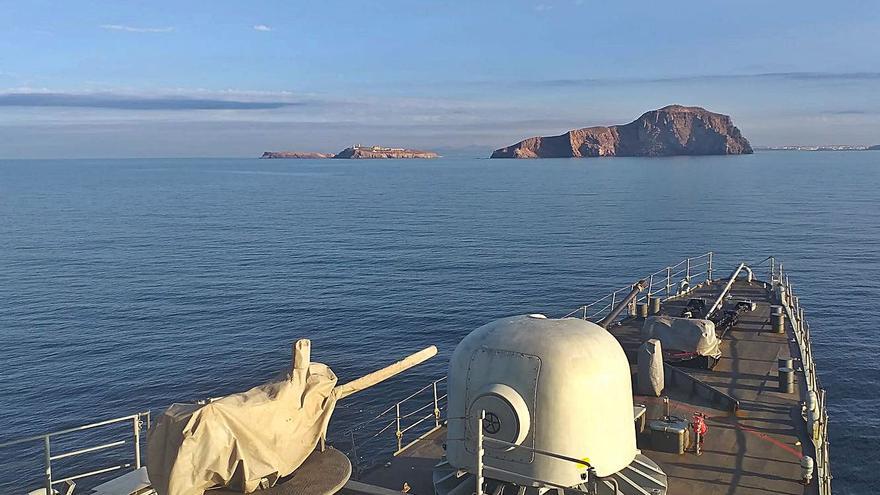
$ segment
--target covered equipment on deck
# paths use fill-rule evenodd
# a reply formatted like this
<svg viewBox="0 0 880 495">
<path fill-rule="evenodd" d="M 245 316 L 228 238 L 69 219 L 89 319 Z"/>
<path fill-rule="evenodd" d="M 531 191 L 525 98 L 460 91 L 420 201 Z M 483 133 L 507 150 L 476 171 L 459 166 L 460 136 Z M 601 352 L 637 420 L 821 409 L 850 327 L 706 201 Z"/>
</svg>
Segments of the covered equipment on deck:
<svg viewBox="0 0 880 495">
<path fill-rule="evenodd" d="M 258 488 L 264 479 L 271 485 L 280 478 L 291 473 L 301 465 L 324 437 L 337 399 L 334 388 L 338 379 L 327 365 L 309 362 L 309 340 L 297 341 L 293 369 L 274 380 L 241 393 L 233 394 L 207 404 L 174 404 L 160 416 L 148 437 L 148 471 L 151 482 L 160 495 L 201 495 L 206 489 L 227 486 L 249 493 Z"/>
<path fill-rule="evenodd" d="M 665 385 L 665 378 L 661 342 L 656 339 L 649 339 L 641 345 L 638 351 L 637 366 L 637 394 L 658 397 L 662 394 Z"/>
<path fill-rule="evenodd" d="M 206 490 L 223 487 L 246 493 L 272 486 L 307 463 L 319 443 L 323 446 L 329 422 L 337 401 L 379 383 L 436 355 L 436 347 L 430 346 L 393 364 L 337 387 L 337 377 L 327 365 L 310 362 L 310 340 L 302 339 L 294 344 L 293 368 L 266 384 L 204 404 L 175 404 L 163 413 L 148 434 L 148 475 L 158 495 L 202 495 Z M 346 465 L 342 472 L 347 480 L 351 467 L 348 459 L 339 455 Z M 315 488 L 306 493 L 325 493 Z"/>
<path fill-rule="evenodd" d="M 651 316 L 646 319 L 641 330 L 641 338 L 643 342 L 652 339 L 658 339 L 661 343 L 666 361 L 696 361 L 701 363 L 701 367 L 712 368 L 721 355 L 720 341 L 715 332 L 715 325 L 711 320 L 666 316 Z"/>
</svg>

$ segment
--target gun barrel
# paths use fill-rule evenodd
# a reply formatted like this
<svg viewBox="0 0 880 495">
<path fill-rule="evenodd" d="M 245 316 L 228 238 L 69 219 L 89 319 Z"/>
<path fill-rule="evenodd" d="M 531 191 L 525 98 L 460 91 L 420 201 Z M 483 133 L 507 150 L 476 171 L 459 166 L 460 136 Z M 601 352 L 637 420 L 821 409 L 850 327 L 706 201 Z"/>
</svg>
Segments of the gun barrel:
<svg viewBox="0 0 880 495">
<path fill-rule="evenodd" d="M 395 363 L 361 377 L 351 381 L 342 385 L 338 385 L 334 390 L 338 399 L 342 399 L 355 393 L 375 385 L 381 382 L 413 367 L 429 359 L 437 354 L 437 347 L 432 345 L 401 360 Z"/>
<path fill-rule="evenodd" d="M 607 328 L 612 323 L 623 310 L 645 287 L 647 285 L 645 280 L 640 280 L 634 285 L 632 290 L 624 300 L 619 303 L 617 307 L 612 309 L 608 315 L 597 323 L 600 327 Z"/>
</svg>

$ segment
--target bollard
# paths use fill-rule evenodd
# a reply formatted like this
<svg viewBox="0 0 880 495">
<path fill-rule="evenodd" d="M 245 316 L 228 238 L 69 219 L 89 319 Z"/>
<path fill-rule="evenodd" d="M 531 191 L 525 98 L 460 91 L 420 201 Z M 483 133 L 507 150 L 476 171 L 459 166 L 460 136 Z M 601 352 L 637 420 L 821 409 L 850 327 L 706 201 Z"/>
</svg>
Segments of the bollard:
<svg viewBox="0 0 880 495">
<path fill-rule="evenodd" d="M 806 404 L 807 414 L 807 426 L 810 436 L 815 440 L 819 440 L 819 427 L 820 413 L 817 395 L 813 390 L 808 393 Z"/>
<path fill-rule="evenodd" d="M 642 302 L 637 304 L 637 316 L 640 318 L 647 318 L 648 314 L 648 305 L 646 302 Z"/>
<path fill-rule="evenodd" d="M 648 298 L 649 304 L 649 314 L 656 315 L 660 314 L 661 308 L 661 300 L 657 297 L 652 296 Z"/>
<path fill-rule="evenodd" d="M 785 323 L 785 315 L 782 306 L 771 306 L 771 317 L 772 331 L 775 333 L 780 334 L 784 333 Z"/>
<path fill-rule="evenodd" d="M 814 465 L 813 459 L 809 456 L 802 456 L 800 464 L 802 481 L 804 485 L 809 485 L 811 482 L 813 477 Z"/>
<path fill-rule="evenodd" d="M 780 367 L 778 370 L 778 390 L 783 393 L 790 394 L 794 392 L 794 372 L 793 368 L 787 367 Z"/>
</svg>

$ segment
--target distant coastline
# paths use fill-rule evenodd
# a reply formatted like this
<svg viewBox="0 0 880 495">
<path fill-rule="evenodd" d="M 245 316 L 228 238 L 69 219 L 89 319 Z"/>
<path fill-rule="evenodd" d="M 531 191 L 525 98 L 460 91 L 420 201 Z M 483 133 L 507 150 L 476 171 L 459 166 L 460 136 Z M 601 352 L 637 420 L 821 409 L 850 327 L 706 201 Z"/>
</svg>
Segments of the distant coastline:
<svg viewBox="0 0 880 495">
<path fill-rule="evenodd" d="M 761 146 L 755 147 L 756 150 L 761 151 L 880 151 L 880 145 L 801 145 L 793 145 L 789 146 Z"/>
<path fill-rule="evenodd" d="M 375 146 L 352 145 L 335 154 L 331 153 L 288 151 L 267 151 L 262 154 L 261 159 L 430 159 L 437 158 L 441 155 L 431 151 Z"/>
</svg>

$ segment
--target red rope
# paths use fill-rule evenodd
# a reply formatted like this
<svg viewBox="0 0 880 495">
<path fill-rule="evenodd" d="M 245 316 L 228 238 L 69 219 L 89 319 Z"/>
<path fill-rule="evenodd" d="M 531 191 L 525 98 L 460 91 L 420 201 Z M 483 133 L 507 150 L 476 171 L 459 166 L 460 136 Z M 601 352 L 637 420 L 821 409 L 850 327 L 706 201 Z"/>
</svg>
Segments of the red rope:
<svg viewBox="0 0 880 495">
<path fill-rule="evenodd" d="M 754 429 L 740 424 L 727 421 L 729 416 L 724 415 L 714 416 L 710 416 L 703 411 L 678 403 L 670 401 L 671 409 L 676 409 L 686 411 L 692 416 L 698 412 L 704 414 L 707 420 L 711 419 L 716 421 L 723 422 L 741 430 L 756 436 L 761 439 L 765 440 L 781 448 L 799 459 L 803 457 L 802 453 L 798 450 L 784 443 Z M 652 397 L 645 397 L 646 402 L 658 402 L 662 403 L 661 399 Z"/>
</svg>

